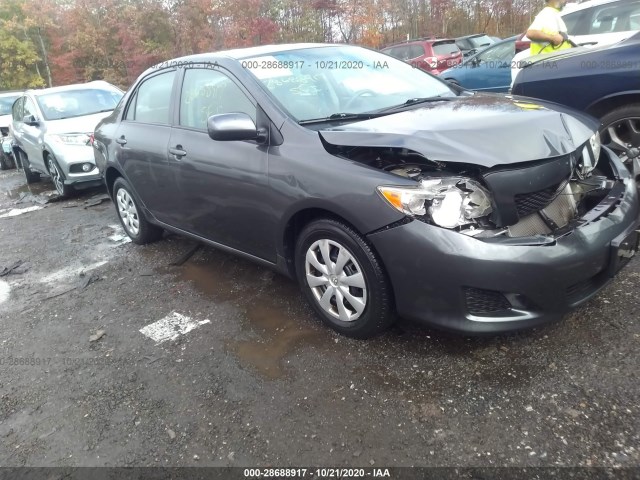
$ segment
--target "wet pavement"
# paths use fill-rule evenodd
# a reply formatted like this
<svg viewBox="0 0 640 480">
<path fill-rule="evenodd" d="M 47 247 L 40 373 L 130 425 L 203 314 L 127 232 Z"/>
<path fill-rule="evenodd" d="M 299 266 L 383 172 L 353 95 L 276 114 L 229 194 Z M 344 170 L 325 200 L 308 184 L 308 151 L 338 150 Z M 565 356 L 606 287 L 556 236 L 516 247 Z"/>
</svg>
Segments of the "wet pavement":
<svg viewBox="0 0 640 480">
<path fill-rule="evenodd" d="M 74 198 L 58 200 L 48 179 L 28 187 L 16 170 L 0 173 L 0 269 L 23 262 L 0 280 L 0 465 L 5 466 L 460 466 L 577 466 L 640 467 L 640 385 L 638 381 L 640 264 L 636 258 L 605 290 L 559 324 L 502 337 L 463 338 L 401 321 L 381 337 L 366 341 L 350 340 L 320 324 L 304 301 L 295 283 L 265 268 L 208 247 L 199 248 L 182 266 L 171 265 L 193 247 L 192 241 L 170 234 L 155 244 L 141 247 L 128 241 L 102 188 L 84 191 Z M 140 331 L 167 334 L 174 339 L 160 342 Z"/>
</svg>

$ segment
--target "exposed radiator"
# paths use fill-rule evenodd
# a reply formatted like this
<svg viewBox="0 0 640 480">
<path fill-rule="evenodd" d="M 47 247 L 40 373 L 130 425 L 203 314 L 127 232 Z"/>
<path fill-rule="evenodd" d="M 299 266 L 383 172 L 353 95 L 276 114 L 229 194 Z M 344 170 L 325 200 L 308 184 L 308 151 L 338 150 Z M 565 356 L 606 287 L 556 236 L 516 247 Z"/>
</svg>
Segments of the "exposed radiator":
<svg viewBox="0 0 640 480">
<path fill-rule="evenodd" d="M 559 227 L 564 227 L 576 216 L 577 210 L 574 195 L 569 184 L 567 184 L 560 194 L 545 208 L 542 211 L 544 215 L 554 222 Z M 536 212 L 529 215 L 523 218 L 516 224 L 509 227 L 507 235 L 511 237 L 520 237 L 541 234 L 548 234 L 552 231 L 547 224 L 540 213 Z"/>
</svg>

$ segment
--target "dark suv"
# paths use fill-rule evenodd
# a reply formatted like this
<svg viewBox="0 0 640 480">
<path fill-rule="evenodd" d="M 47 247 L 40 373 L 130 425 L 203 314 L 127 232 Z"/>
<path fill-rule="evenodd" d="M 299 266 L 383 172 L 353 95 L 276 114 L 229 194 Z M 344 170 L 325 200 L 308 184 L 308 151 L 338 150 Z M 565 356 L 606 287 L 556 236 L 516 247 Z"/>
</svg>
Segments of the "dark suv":
<svg viewBox="0 0 640 480">
<path fill-rule="evenodd" d="M 382 49 L 382 52 L 413 65 L 413 66 L 434 74 L 437 74 L 462 62 L 463 55 L 456 43 L 454 39 L 439 39 L 431 38 L 429 39 L 420 39 L 406 42 L 390 46 Z"/>
</svg>

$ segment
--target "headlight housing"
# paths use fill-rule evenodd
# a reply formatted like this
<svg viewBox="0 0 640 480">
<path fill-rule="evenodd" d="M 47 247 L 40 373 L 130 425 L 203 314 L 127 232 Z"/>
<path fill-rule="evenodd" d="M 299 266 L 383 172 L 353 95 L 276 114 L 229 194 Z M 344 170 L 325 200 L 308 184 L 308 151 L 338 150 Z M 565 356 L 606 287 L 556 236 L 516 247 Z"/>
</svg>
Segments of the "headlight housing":
<svg viewBox="0 0 640 480">
<path fill-rule="evenodd" d="M 410 216 L 427 217 L 434 223 L 439 226 L 450 229 L 474 223 L 476 219 L 487 216 L 492 212 L 491 197 L 488 191 L 476 181 L 465 177 L 443 177 L 441 178 L 431 178 L 420 180 L 418 187 L 382 186 L 378 187 L 378 191 L 396 209 Z"/>
<path fill-rule="evenodd" d="M 47 136 L 53 142 L 65 144 L 70 145 L 90 145 L 90 134 L 86 133 L 79 133 L 75 134 L 52 134 Z"/>
<path fill-rule="evenodd" d="M 601 141 L 599 133 L 597 132 L 591 136 L 588 142 L 583 149 L 580 163 L 577 170 L 580 178 L 586 178 L 596 167 L 601 151 Z"/>
</svg>

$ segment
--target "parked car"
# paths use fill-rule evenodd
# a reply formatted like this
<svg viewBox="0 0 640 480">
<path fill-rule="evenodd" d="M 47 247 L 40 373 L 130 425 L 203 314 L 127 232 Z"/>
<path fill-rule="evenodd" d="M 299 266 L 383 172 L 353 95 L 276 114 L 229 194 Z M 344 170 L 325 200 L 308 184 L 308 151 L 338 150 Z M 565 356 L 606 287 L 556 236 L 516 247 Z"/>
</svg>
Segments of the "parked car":
<svg viewBox="0 0 640 480">
<path fill-rule="evenodd" d="M 630 158 L 629 149 L 633 147 L 640 147 L 640 97 L 639 93 L 640 81 L 640 32 L 632 37 L 613 46 L 604 46 L 593 48 L 582 48 L 566 50 L 550 55 L 531 57 L 528 65 L 521 70 L 512 88 L 512 93 L 543 99 L 572 107 L 599 118 L 601 122 L 600 132 L 602 143 L 624 158 Z"/>
<path fill-rule="evenodd" d="M 0 170 L 4 170 L 15 167 L 15 163 L 11 146 L 12 144 L 12 138 L 9 133 L 9 128 L 11 121 L 11 108 L 14 101 L 21 96 L 21 92 L 17 91 L 7 91 L 5 92 L 0 92 Z"/>
<path fill-rule="evenodd" d="M 453 66 L 460 64 L 463 58 L 462 53 L 453 39 L 440 39 L 430 38 L 428 39 L 419 39 L 395 45 L 382 49 L 382 52 L 413 65 L 415 67 L 437 75 L 442 71 Z"/>
<path fill-rule="evenodd" d="M 569 4 L 562 10 L 562 17 L 566 25 L 570 40 L 578 46 L 597 46 L 610 45 L 624 40 L 630 37 L 640 30 L 640 0 L 590 0 L 585 2 Z M 525 59 L 530 56 L 529 46 L 530 42 L 524 33 L 522 39 L 515 44 L 517 53 L 513 60 L 512 73 L 512 82 L 516 78 Z"/>
<path fill-rule="evenodd" d="M 516 36 L 495 43 L 476 54 L 464 60 L 461 64 L 446 70 L 440 74 L 441 78 L 470 90 L 494 92 L 507 92 L 511 84 L 510 65 L 515 53 Z"/>
<path fill-rule="evenodd" d="M 494 39 L 483 33 L 479 34 L 468 35 L 455 38 L 455 42 L 465 57 L 471 56 L 494 43 L 496 43 Z"/>
<path fill-rule="evenodd" d="M 466 91 L 379 52 L 353 46 L 304 44 L 265 46 L 183 57 L 144 71 L 114 111 L 95 128 L 94 153 L 122 225 L 133 242 L 143 244 L 159 239 L 163 228 L 244 257 L 297 279 L 316 314 L 336 331 L 355 337 L 369 337 L 387 328 L 397 315 L 462 333 L 493 333 L 531 327 L 555 320 L 599 291 L 636 252 L 639 209 L 636 183 L 615 154 L 599 144 L 596 120 L 574 110 L 542 101 Z M 358 68 L 329 68 L 349 64 Z"/>
<path fill-rule="evenodd" d="M 92 149 L 89 142 L 95 125 L 112 111 L 124 94 L 120 89 L 104 81 L 95 81 L 88 83 L 25 91 L 12 107 L 12 127 L 15 145 L 14 152 L 25 174 L 27 183 L 38 181 L 41 173 L 50 176 L 58 193 L 62 196 L 68 196 L 75 190 L 102 184 L 101 176 L 95 165 Z"/>
</svg>

